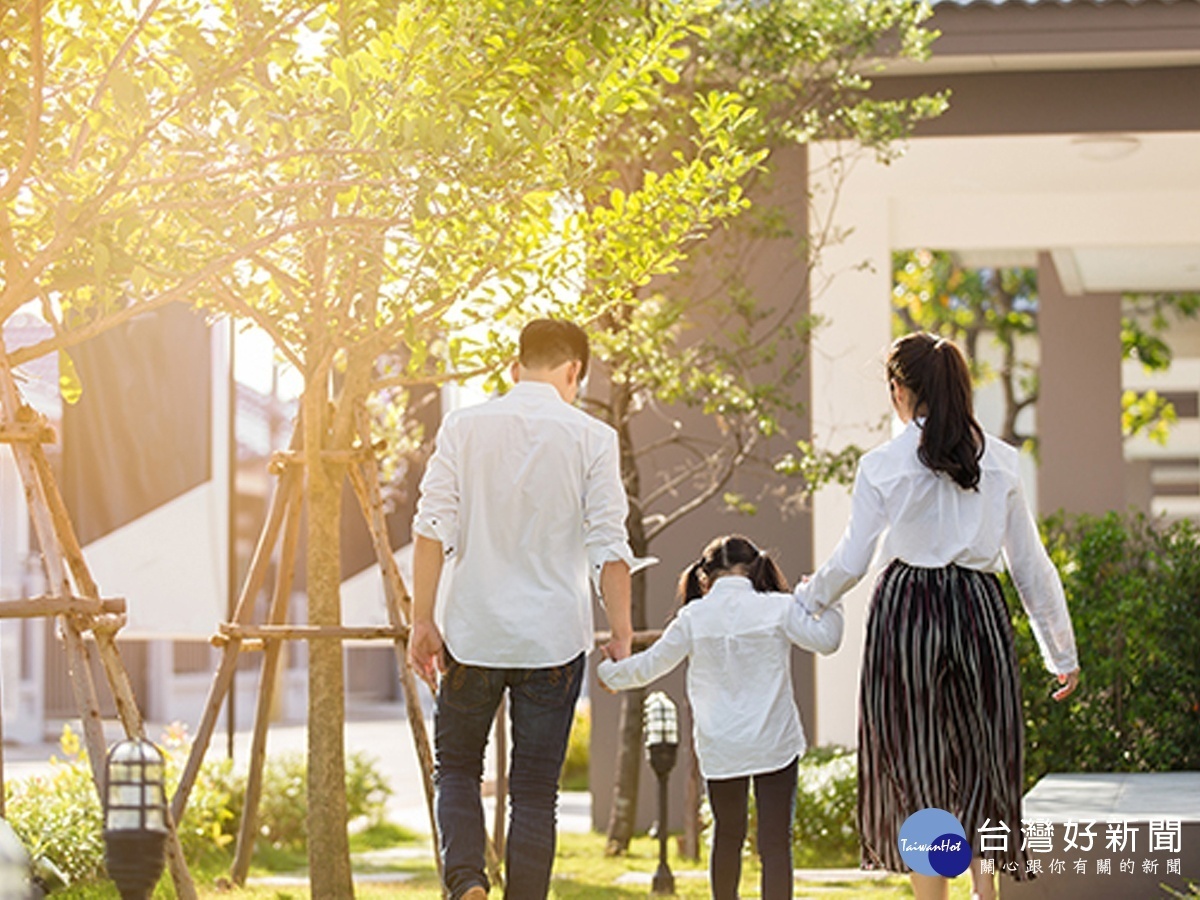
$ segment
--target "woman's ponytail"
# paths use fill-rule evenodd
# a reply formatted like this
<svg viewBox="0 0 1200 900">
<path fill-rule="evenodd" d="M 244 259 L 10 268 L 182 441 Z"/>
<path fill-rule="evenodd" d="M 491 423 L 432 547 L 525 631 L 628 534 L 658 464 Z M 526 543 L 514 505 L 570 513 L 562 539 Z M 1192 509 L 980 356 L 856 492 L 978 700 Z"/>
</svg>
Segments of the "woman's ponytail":
<svg viewBox="0 0 1200 900">
<path fill-rule="evenodd" d="M 918 450 L 919 461 L 936 472 L 946 472 L 962 489 L 977 490 L 981 474 L 980 460 L 984 451 L 985 434 L 974 416 L 970 373 L 963 355 L 951 341 L 924 333 L 914 333 L 902 337 L 894 343 L 887 363 L 888 377 L 909 390 L 914 397 L 914 415 L 924 417 Z"/>
</svg>

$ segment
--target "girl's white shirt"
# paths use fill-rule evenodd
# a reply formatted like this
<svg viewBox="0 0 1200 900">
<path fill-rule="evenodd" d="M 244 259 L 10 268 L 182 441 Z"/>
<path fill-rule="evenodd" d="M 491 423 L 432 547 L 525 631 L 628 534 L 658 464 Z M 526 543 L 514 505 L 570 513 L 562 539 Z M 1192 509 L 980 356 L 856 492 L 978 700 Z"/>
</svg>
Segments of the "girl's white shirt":
<svg viewBox="0 0 1200 900">
<path fill-rule="evenodd" d="M 693 713 L 697 755 L 701 772 L 706 779 L 725 779 L 780 770 L 805 750 L 806 743 L 791 685 L 790 645 L 825 654 L 833 653 L 841 643 L 844 625 L 840 608 L 833 606 L 816 619 L 805 602 L 788 593 L 759 593 L 745 576 L 727 574 L 718 578 L 705 596 L 683 606 L 656 643 L 646 650 L 619 662 L 602 660 L 597 673 L 603 684 L 618 690 L 645 686 L 688 659 L 687 692 Z"/>
<path fill-rule="evenodd" d="M 938 568 L 953 564 L 989 573 L 1008 569 L 1030 619 L 1048 669 L 1062 675 L 1078 667 L 1076 647 L 1061 580 L 1044 547 L 1020 484 L 1018 451 L 993 436 L 986 435 L 978 491 L 961 489 L 949 476 L 932 471 L 919 460 L 920 420 L 909 423 L 897 437 L 866 454 L 860 462 L 854 485 L 850 520 L 830 559 L 796 590 L 815 610 L 835 602 L 867 573 L 882 534 L 881 564 L 897 559 L 917 567 Z"/>
</svg>

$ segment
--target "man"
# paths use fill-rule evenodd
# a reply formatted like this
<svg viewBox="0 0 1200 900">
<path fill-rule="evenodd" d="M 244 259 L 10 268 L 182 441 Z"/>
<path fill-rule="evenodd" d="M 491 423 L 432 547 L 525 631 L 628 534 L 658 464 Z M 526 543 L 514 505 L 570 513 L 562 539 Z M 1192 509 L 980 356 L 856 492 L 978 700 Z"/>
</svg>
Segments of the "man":
<svg viewBox="0 0 1200 900">
<path fill-rule="evenodd" d="M 630 613 L 630 552 L 625 527 L 627 502 L 620 478 L 617 436 L 612 429 L 572 406 L 589 363 L 587 336 L 577 325 L 543 318 L 529 323 L 520 334 L 520 355 L 512 370 L 515 387 L 502 398 L 450 414 L 443 423 L 424 477 L 414 526 L 413 627 L 409 642 L 409 662 L 435 691 L 436 812 L 446 885 L 453 900 L 484 900 L 489 886 L 485 871 L 485 830 L 480 791 L 485 746 L 496 709 L 506 689 L 510 694 L 512 758 L 509 782 L 511 812 L 506 854 L 506 899 L 529 900 L 547 896 L 554 854 L 558 781 L 593 634 L 589 574 L 603 597 L 614 639 L 604 652 L 617 660 L 629 655 L 632 636 Z M 436 625 L 433 612 L 445 561 L 449 575 Z"/>
</svg>

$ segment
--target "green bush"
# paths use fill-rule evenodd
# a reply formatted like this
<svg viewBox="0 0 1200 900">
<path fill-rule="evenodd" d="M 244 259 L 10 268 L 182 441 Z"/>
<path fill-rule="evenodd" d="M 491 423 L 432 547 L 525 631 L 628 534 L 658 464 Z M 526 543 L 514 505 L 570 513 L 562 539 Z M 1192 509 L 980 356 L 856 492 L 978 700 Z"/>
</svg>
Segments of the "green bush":
<svg viewBox="0 0 1200 900">
<path fill-rule="evenodd" d="M 857 760 L 855 750 L 834 746 L 810 748 L 799 760 L 792 840 L 794 866 L 801 868 L 856 867 L 859 861 L 859 845 L 856 821 L 857 813 Z M 758 821 L 753 789 L 748 794 L 748 853 L 757 855 Z M 711 821 L 711 813 L 705 797 L 703 818 Z"/>
<path fill-rule="evenodd" d="M 52 757 L 52 774 L 6 782 L 6 818 L 34 860 L 36 868 L 56 869 L 67 882 L 95 878 L 103 873 L 102 818 L 96 789 L 91 771 L 76 734 L 67 726 L 59 742 L 64 758 Z"/>
<path fill-rule="evenodd" d="M 1050 699 L 1052 684 L 1012 585 L 1005 582 L 1013 620 L 1022 678 L 1026 741 L 1026 789 L 1050 771 L 1156 771 L 1200 768 L 1200 538 L 1200 530 L 1188 520 L 1168 525 L 1142 516 L 1111 513 L 1103 517 L 1051 518 L 1044 523 L 1044 538 L 1063 579 L 1079 650 L 1082 671 L 1080 689 L 1062 704 Z"/>
<path fill-rule="evenodd" d="M 580 703 L 575 713 L 561 775 L 561 786 L 563 790 L 583 791 L 588 789 L 589 785 L 590 732 L 591 726 L 590 707 L 584 703 Z"/>
<path fill-rule="evenodd" d="M 264 768 L 263 787 L 258 816 L 260 838 L 274 849 L 300 853 L 306 849 L 307 823 L 307 767 L 304 755 L 292 753 L 272 758 Z M 392 791 L 369 757 L 358 751 L 347 755 L 346 770 L 347 808 L 349 821 L 364 820 L 369 826 L 382 823 L 387 800 Z M 239 789 L 232 801 L 239 821 L 244 799 L 244 779 L 238 782 Z"/>
<path fill-rule="evenodd" d="M 857 810 L 857 766 L 855 750 L 838 747 L 812 748 L 800 759 L 793 830 L 793 857 L 797 867 L 857 867 L 859 860 L 859 843 L 856 824 Z"/>
<path fill-rule="evenodd" d="M 53 759 L 54 774 L 7 783 L 7 819 L 35 860 L 45 860 L 70 883 L 98 878 L 104 874 L 101 810 L 86 753 L 69 725 L 60 740 L 64 759 Z M 178 832 L 188 865 L 205 869 L 229 865 L 245 798 L 245 775 L 234 771 L 231 760 L 207 761 L 201 767 Z M 268 849 L 302 854 L 305 850 L 307 797 L 306 770 L 303 755 L 290 754 L 269 758 L 264 769 L 263 795 L 259 810 L 260 852 Z M 380 825 L 391 789 L 370 758 L 358 752 L 347 756 L 346 786 L 349 817 L 370 827 Z M 159 741 L 167 760 L 168 793 L 173 792 L 189 746 L 180 729 L 173 729 Z"/>
</svg>

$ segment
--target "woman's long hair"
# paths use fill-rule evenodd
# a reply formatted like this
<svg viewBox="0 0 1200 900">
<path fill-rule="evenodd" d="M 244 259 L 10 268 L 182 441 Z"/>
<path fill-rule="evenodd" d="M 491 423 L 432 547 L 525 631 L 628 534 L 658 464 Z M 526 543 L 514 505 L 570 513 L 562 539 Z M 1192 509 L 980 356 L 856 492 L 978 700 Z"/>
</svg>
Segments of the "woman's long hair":
<svg viewBox="0 0 1200 900">
<path fill-rule="evenodd" d="M 700 577 L 702 571 L 709 579 L 709 583 L 719 573 L 723 574 L 740 565 L 745 567 L 754 589 L 759 592 L 785 592 L 789 590 L 787 580 L 773 559 L 743 535 L 727 535 L 713 540 L 707 545 L 699 559 L 688 567 L 680 576 L 678 591 L 681 601 L 685 604 L 703 596 L 704 592 Z"/>
<path fill-rule="evenodd" d="M 918 456 L 922 463 L 936 472 L 945 472 L 963 489 L 977 490 L 981 475 L 980 460 L 984 451 L 985 433 L 974 417 L 971 378 L 966 361 L 954 342 L 922 332 L 902 336 L 892 344 L 887 363 L 888 379 L 911 390 L 914 397 L 914 415 L 923 416 Z"/>
</svg>

